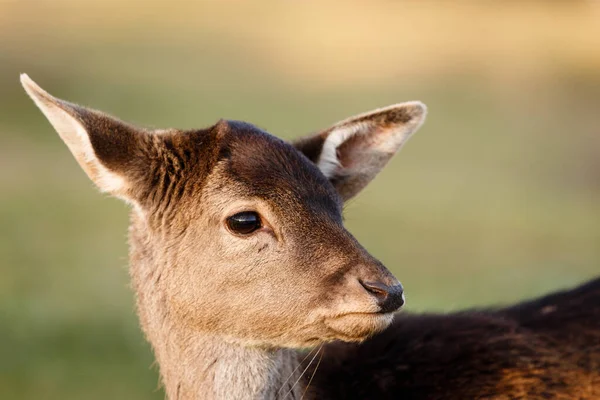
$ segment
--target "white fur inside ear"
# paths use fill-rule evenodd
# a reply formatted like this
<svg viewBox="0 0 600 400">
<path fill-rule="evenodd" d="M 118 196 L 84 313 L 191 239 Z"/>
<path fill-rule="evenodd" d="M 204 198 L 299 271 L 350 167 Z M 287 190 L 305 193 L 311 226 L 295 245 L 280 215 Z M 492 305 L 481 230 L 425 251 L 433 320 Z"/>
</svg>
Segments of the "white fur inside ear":
<svg viewBox="0 0 600 400">
<path fill-rule="evenodd" d="M 341 168 L 341 164 L 338 158 L 337 152 L 337 148 L 349 138 L 359 132 L 363 127 L 361 123 L 348 125 L 333 129 L 333 130 L 327 137 L 324 143 L 317 165 L 323 174 L 329 179 L 333 177 L 338 169 Z"/>
<path fill-rule="evenodd" d="M 88 175 L 102 191 L 111 193 L 118 196 L 123 193 L 125 186 L 125 180 L 120 176 L 110 171 L 100 163 L 93 149 L 88 133 L 82 124 L 74 117 L 62 108 L 60 100 L 56 99 L 42 89 L 26 75 L 22 74 L 21 80 L 25 89 L 34 102 L 47 118 L 71 151 L 76 159 Z"/>
<path fill-rule="evenodd" d="M 76 158 L 94 170 L 93 180 L 101 191 L 118 195 L 125 187 L 125 180 L 120 176 L 111 172 L 99 162 L 92 147 L 88 133 L 81 123 L 60 108 L 54 107 L 56 109 L 47 111 L 40 107 L 51 123 L 66 143 Z"/>
<path fill-rule="evenodd" d="M 421 125 L 424 121 L 427 110 L 426 105 L 417 101 L 396 104 L 357 115 L 342 121 L 333 126 L 325 140 L 317 164 L 322 173 L 328 178 L 332 178 L 341 169 L 348 166 L 341 165 L 337 151 L 340 145 L 355 135 L 369 135 L 369 140 L 348 151 L 355 153 L 388 154 L 390 157 L 399 150 L 408 139 Z M 409 121 L 401 120 L 391 124 L 387 123 L 383 124 L 380 120 L 382 115 L 391 114 L 400 110 L 409 115 Z"/>
</svg>

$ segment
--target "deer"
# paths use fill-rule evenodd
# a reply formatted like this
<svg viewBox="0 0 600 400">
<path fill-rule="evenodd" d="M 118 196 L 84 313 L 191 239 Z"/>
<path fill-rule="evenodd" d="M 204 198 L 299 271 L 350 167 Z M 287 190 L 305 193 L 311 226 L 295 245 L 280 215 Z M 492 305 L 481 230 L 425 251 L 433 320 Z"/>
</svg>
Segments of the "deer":
<svg viewBox="0 0 600 400">
<path fill-rule="evenodd" d="M 343 226 L 342 205 L 359 193 L 423 124 L 428 109 L 419 101 L 401 103 L 356 115 L 294 142 L 286 142 L 249 123 L 222 119 L 209 128 L 193 130 L 149 129 L 133 126 L 107 114 L 53 97 L 23 73 L 20 83 L 63 140 L 85 173 L 100 190 L 130 203 L 129 268 L 141 329 L 153 349 L 167 399 L 600 399 L 600 278 L 579 287 L 505 307 L 475 309 L 445 314 L 396 313 L 405 305 L 404 287 L 381 262 L 371 255 Z"/>
</svg>

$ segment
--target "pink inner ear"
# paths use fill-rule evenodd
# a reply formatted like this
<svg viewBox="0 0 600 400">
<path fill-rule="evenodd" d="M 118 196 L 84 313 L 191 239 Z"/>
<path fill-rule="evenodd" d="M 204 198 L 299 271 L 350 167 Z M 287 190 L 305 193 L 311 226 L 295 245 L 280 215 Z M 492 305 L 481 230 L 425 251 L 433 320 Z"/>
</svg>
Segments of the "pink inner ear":
<svg viewBox="0 0 600 400">
<path fill-rule="evenodd" d="M 342 169 L 345 165 L 345 162 L 339 147 L 337 148 L 336 149 L 336 157 L 339 163 L 340 167 L 342 167 Z"/>
<path fill-rule="evenodd" d="M 382 129 L 371 129 L 366 131 L 358 131 L 347 139 L 336 148 L 336 156 L 341 167 L 348 169 L 354 169 L 362 165 L 366 167 L 378 151 L 382 143 L 386 140 L 386 136 Z"/>
</svg>

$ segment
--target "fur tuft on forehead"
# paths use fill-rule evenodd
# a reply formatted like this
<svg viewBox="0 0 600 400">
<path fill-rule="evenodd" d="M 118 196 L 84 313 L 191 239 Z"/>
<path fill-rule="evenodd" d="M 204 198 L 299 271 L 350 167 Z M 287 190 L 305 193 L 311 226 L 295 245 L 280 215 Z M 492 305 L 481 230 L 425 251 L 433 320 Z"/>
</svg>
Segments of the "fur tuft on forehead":
<svg viewBox="0 0 600 400">
<path fill-rule="evenodd" d="M 320 171 L 317 166 L 290 144 L 250 124 L 237 121 L 227 121 L 228 132 L 223 138 L 221 145 L 221 156 L 227 163 L 226 170 L 230 177 L 243 184 L 247 188 L 249 196 L 254 196 L 281 201 L 288 199 L 316 205 L 336 214 L 340 214 L 341 206 L 341 200 L 337 192 L 326 177 Z"/>
</svg>

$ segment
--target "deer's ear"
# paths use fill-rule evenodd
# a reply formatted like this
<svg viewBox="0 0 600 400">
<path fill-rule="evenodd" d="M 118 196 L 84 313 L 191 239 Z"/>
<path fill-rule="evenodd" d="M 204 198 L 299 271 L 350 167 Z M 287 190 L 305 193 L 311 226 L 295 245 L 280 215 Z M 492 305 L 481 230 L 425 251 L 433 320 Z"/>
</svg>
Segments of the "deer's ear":
<svg viewBox="0 0 600 400">
<path fill-rule="evenodd" d="M 21 82 L 26 91 L 43 113 L 67 145 L 77 161 L 92 181 L 103 191 L 132 202 L 136 200 L 132 194 L 132 187 L 136 180 L 145 169 L 144 160 L 145 152 L 143 148 L 148 142 L 148 133 L 133 127 L 100 112 L 88 109 L 53 97 L 41 88 L 25 74 L 21 74 Z"/>
<path fill-rule="evenodd" d="M 317 165 L 321 171 L 333 184 L 340 194 L 343 200 L 347 200 L 354 196 L 368 184 L 410 137 L 423 124 L 426 114 L 426 106 L 419 102 L 406 102 L 375 110 L 346 119 L 319 133 L 299 140 L 294 143 L 295 147 Z"/>
</svg>

